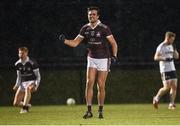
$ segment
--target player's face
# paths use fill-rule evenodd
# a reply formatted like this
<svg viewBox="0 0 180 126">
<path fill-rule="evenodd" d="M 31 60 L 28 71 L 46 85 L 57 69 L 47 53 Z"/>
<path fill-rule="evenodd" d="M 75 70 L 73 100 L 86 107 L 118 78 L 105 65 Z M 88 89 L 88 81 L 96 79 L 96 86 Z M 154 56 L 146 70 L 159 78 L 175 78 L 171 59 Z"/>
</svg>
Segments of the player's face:
<svg viewBox="0 0 180 126">
<path fill-rule="evenodd" d="M 97 10 L 92 10 L 88 12 L 88 19 L 90 23 L 94 23 L 97 22 L 98 18 L 99 20 L 99 15 L 97 14 Z"/>
<path fill-rule="evenodd" d="M 24 51 L 19 51 L 18 55 L 20 59 L 24 60 L 25 59 L 26 59 L 28 53 Z"/>
<path fill-rule="evenodd" d="M 176 37 L 169 37 L 168 40 L 169 44 L 172 44 L 174 42 L 175 38 Z"/>
</svg>

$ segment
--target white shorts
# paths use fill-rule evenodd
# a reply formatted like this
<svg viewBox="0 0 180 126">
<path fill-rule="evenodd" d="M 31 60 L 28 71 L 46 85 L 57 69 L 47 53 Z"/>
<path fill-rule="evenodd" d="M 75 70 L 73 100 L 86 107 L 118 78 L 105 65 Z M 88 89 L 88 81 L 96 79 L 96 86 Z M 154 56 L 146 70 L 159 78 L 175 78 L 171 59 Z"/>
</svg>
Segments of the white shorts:
<svg viewBox="0 0 180 126">
<path fill-rule="evenodd" d="M 34 84 L 35 84 L 35 80 L 30 80 L 32 81 L 26 81 L 21 83 L 20 87 L 19 87 L 21 91 L 25 91 L 25 90 L 29 85 Z"/>
<path fill-rule="evenodd" d="M 87 58 L 87 67 L 89 67 L 97 69 L 99 71 L 109 71 L 110 65 L 110 60 L 107 58 L 99 59 L 88 57 Z"/>
</svg>

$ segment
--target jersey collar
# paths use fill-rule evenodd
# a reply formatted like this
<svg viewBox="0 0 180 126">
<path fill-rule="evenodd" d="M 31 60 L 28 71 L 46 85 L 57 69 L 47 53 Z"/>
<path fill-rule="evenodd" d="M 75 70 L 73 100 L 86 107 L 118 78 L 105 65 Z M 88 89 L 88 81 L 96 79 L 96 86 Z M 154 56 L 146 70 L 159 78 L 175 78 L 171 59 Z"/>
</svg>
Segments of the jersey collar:
<svg viewBox="0 0 180 126">
<path fill-rule="evenodd" d="M 170 44 L 165 41 L 164 40 L 164 44 L 167 45 L 173 45 L 171 44 Z"/>
<path fill-rule="evenodd" d="M 95 25 L 93 28 L 89 22 L 88 25 L 89 26 L 93 29 L 95 29 L 101 22 L 102 21 L 98 20 L 96 25 Z"/>
<path fill-rule="evenodd" d="M 20 61 L 23 65 L 25 64 L 29 61 L 29 57 L 27 57 L 25 61 L 21 61 L 23 60 L 21 58 Z"/>
</svg>

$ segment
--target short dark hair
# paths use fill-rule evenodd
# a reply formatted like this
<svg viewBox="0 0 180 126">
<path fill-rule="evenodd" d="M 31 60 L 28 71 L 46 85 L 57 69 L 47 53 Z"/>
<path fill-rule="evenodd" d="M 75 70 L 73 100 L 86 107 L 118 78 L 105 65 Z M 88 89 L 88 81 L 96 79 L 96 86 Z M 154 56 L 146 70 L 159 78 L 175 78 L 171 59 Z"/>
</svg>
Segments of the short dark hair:
<svg viewBox="0 0 180 126">
<path fill-rule="evenodd" d="M 87 8 L 87 12 L 91 11 L 92 10 L 96 10 L 97 11 L 97 15 L 100 15 L 100 9 L 99 8 L 95 6 L 92 6 Z"/>
</svg>

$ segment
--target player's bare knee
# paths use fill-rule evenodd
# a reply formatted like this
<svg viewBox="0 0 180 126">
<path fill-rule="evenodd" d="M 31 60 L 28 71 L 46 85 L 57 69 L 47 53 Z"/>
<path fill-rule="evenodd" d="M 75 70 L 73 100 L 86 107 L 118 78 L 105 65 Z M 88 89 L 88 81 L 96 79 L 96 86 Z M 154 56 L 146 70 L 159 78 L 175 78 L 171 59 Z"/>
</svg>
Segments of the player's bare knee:
<svg viewBox="0 0 180 126">
<path fill-rule="evenodd" d="M 170 90 L 170 87 L 169 86 L 165 86 L 162 88 L 165 92 L 166 91 Z"/>
<path fill-rule="evenodd" d="M 177 90 L 177 83 L 176 83 L 171 87 L 176 90 Z"/>
<path fill-rule="evenodd" d="M 174 91 L 178 90 L 177 89 L 177 86 L 173 86 L 170 88 Z"/>
<path fill-rule="evenodd" d="M 101 88 L 105 88 L 105 82 L 102 80 L 98 80 L 97 83 L 98 83 L 98 87 Z"/>
<path fill-rule="evenodd" d="M 101 91 L 105 91 L 105 86 L 103 85 L 98 85 L 98 89 L 101 93 Z"/>
<path fill-rule="evenodd" d="M 92 84 L 94 83 L 94 80 L 92 79 L 87 79 L 87 83 Z"/>
<path fill-rule="evenodd" d="M 88 89 L 92 89 L 93 91 L 93 85 L 91 84 L 87 84 L 86 88 Z"/>
<path fill-rule="evenodd" d="M 28 87 L 24 90 L 28 91 L 31 91 L 31 87 Z"/>
<path fill-rule="evenodd" d="M 89 88 L 93 88 L 94 81 L 90 80 L 87 80 L 86 87 Z"/>
</svg>

